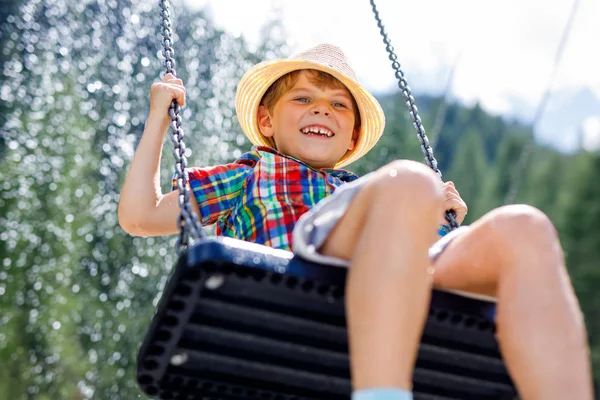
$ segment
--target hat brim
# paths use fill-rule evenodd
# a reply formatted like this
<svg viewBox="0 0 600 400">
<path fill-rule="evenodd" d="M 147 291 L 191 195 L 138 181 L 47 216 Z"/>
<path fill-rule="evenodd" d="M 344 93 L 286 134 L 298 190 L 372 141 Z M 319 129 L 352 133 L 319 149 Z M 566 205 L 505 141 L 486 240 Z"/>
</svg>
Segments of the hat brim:
<svg viewBox="0 0 600 400">
<path fill-rule="evenodd" d="M 238 119 L 243 131 L 253 144 L 271 146 L 267 139 L 262 135 L 258 127 L 257 114 L 259 105 L 265 93 L 272 84 L 282 76 L 290 72 L 303 69 L 313 69 L 322 71 L 332 75 L 344 84 L 353 96 L 357 104 L 361 120 L 361 125 L 357 141 L 353 150 L 345 154 L 334 167 L 340 168 L 357 160 L 373 148 L 383 133 L 385 122 L 385 118 L 382 108 L 375 98 L 357 82 L 326 64 L 303 60 L 283 59 L 263 62 L 256 65 L 245 74 L 238 85 L 236 96 L 236 111 Z"/>
</svg>

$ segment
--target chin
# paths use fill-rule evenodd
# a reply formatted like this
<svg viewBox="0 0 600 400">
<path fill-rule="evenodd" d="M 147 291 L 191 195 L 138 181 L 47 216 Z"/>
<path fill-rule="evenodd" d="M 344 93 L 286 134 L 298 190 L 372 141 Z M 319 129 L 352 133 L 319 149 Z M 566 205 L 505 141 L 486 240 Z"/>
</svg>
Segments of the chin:
<svg viewBox="0 0 600 400">
<path fill-rule="evenodd" d="M 337 157 L 330 152 L 319 152 L 314 149 L 307 148 L 306 150 L 297 152 L 298 155 L 293 157 L 297 158 L 314 167 L 314 165 L 320 165 L 320 168 L 332 168 L 343 157 L 345 153 L 338 157 Z M 323 167 L 323 165 L 328 165 L 327 167 Z"/>
</svg>

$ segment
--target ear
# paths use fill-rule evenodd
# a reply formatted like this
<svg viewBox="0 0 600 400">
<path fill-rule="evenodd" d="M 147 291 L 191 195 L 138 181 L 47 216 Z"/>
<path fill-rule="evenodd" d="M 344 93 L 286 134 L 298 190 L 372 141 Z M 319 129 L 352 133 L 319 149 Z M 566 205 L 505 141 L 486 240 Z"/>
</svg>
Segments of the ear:
<svg viewBox="0 0 600 400">
<path fill-rule="evenodd" d="M 258 109 L 257 115 L 258 125 L 261 132 L 263 136 L 267 137 L 271 137 L 274 135 L 271 117 L 266 107 L 261 104 Z"/>
<path fill-rule="evenodd" d="M 350 151 L 354 150 L 356 143 L 358 139 L 358 129 L 354 129 L 351 141 L 348 147 L 349 152 Z"/>
</svg>

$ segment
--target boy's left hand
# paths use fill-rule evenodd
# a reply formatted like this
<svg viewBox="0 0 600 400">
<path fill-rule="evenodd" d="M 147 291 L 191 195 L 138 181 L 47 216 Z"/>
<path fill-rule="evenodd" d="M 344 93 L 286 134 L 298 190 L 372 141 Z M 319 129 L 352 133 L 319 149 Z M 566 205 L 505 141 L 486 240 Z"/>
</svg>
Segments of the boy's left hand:
<svg viewBox="0 0 600 400">
<path fill-rule="evenodd" d="M 467 206 L 456 189 L 454 183 L 451 181 L 441 184 L 443 185 L 444 207 L 443 225 L 448 223 L 445 217 L 445 210 L 453 210 L 456 214 L 455 221 L 460 224 L 463 222 L 468 211 L 468 207 Z"/>
</svg>

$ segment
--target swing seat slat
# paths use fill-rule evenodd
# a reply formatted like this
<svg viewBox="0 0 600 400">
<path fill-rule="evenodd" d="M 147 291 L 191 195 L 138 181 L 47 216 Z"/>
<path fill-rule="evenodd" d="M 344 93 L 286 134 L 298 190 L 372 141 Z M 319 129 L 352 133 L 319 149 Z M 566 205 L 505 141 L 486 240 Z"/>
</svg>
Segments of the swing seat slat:
<svg viewBox="0 0 600 400">
<path fill-rule="evenodd" d="M 348 399 L 351 391 L 344 299 L 346 269 L 309 263 L 286 252 L 228 238 L 219 237 L 206 239 L 190 247 L 180 258 L 164 291 L 138 356 L 137 381 L 145 394 L 163 399 L 288 399 Z M 500 356 L 494 334 L 495 303 L 454 293 L 433 290 L 430 310 L 419 351 L 414 377 L 415 399 L 439 400 L 450 399 L 514 399 L 516 392 Z"/>
</svg>

